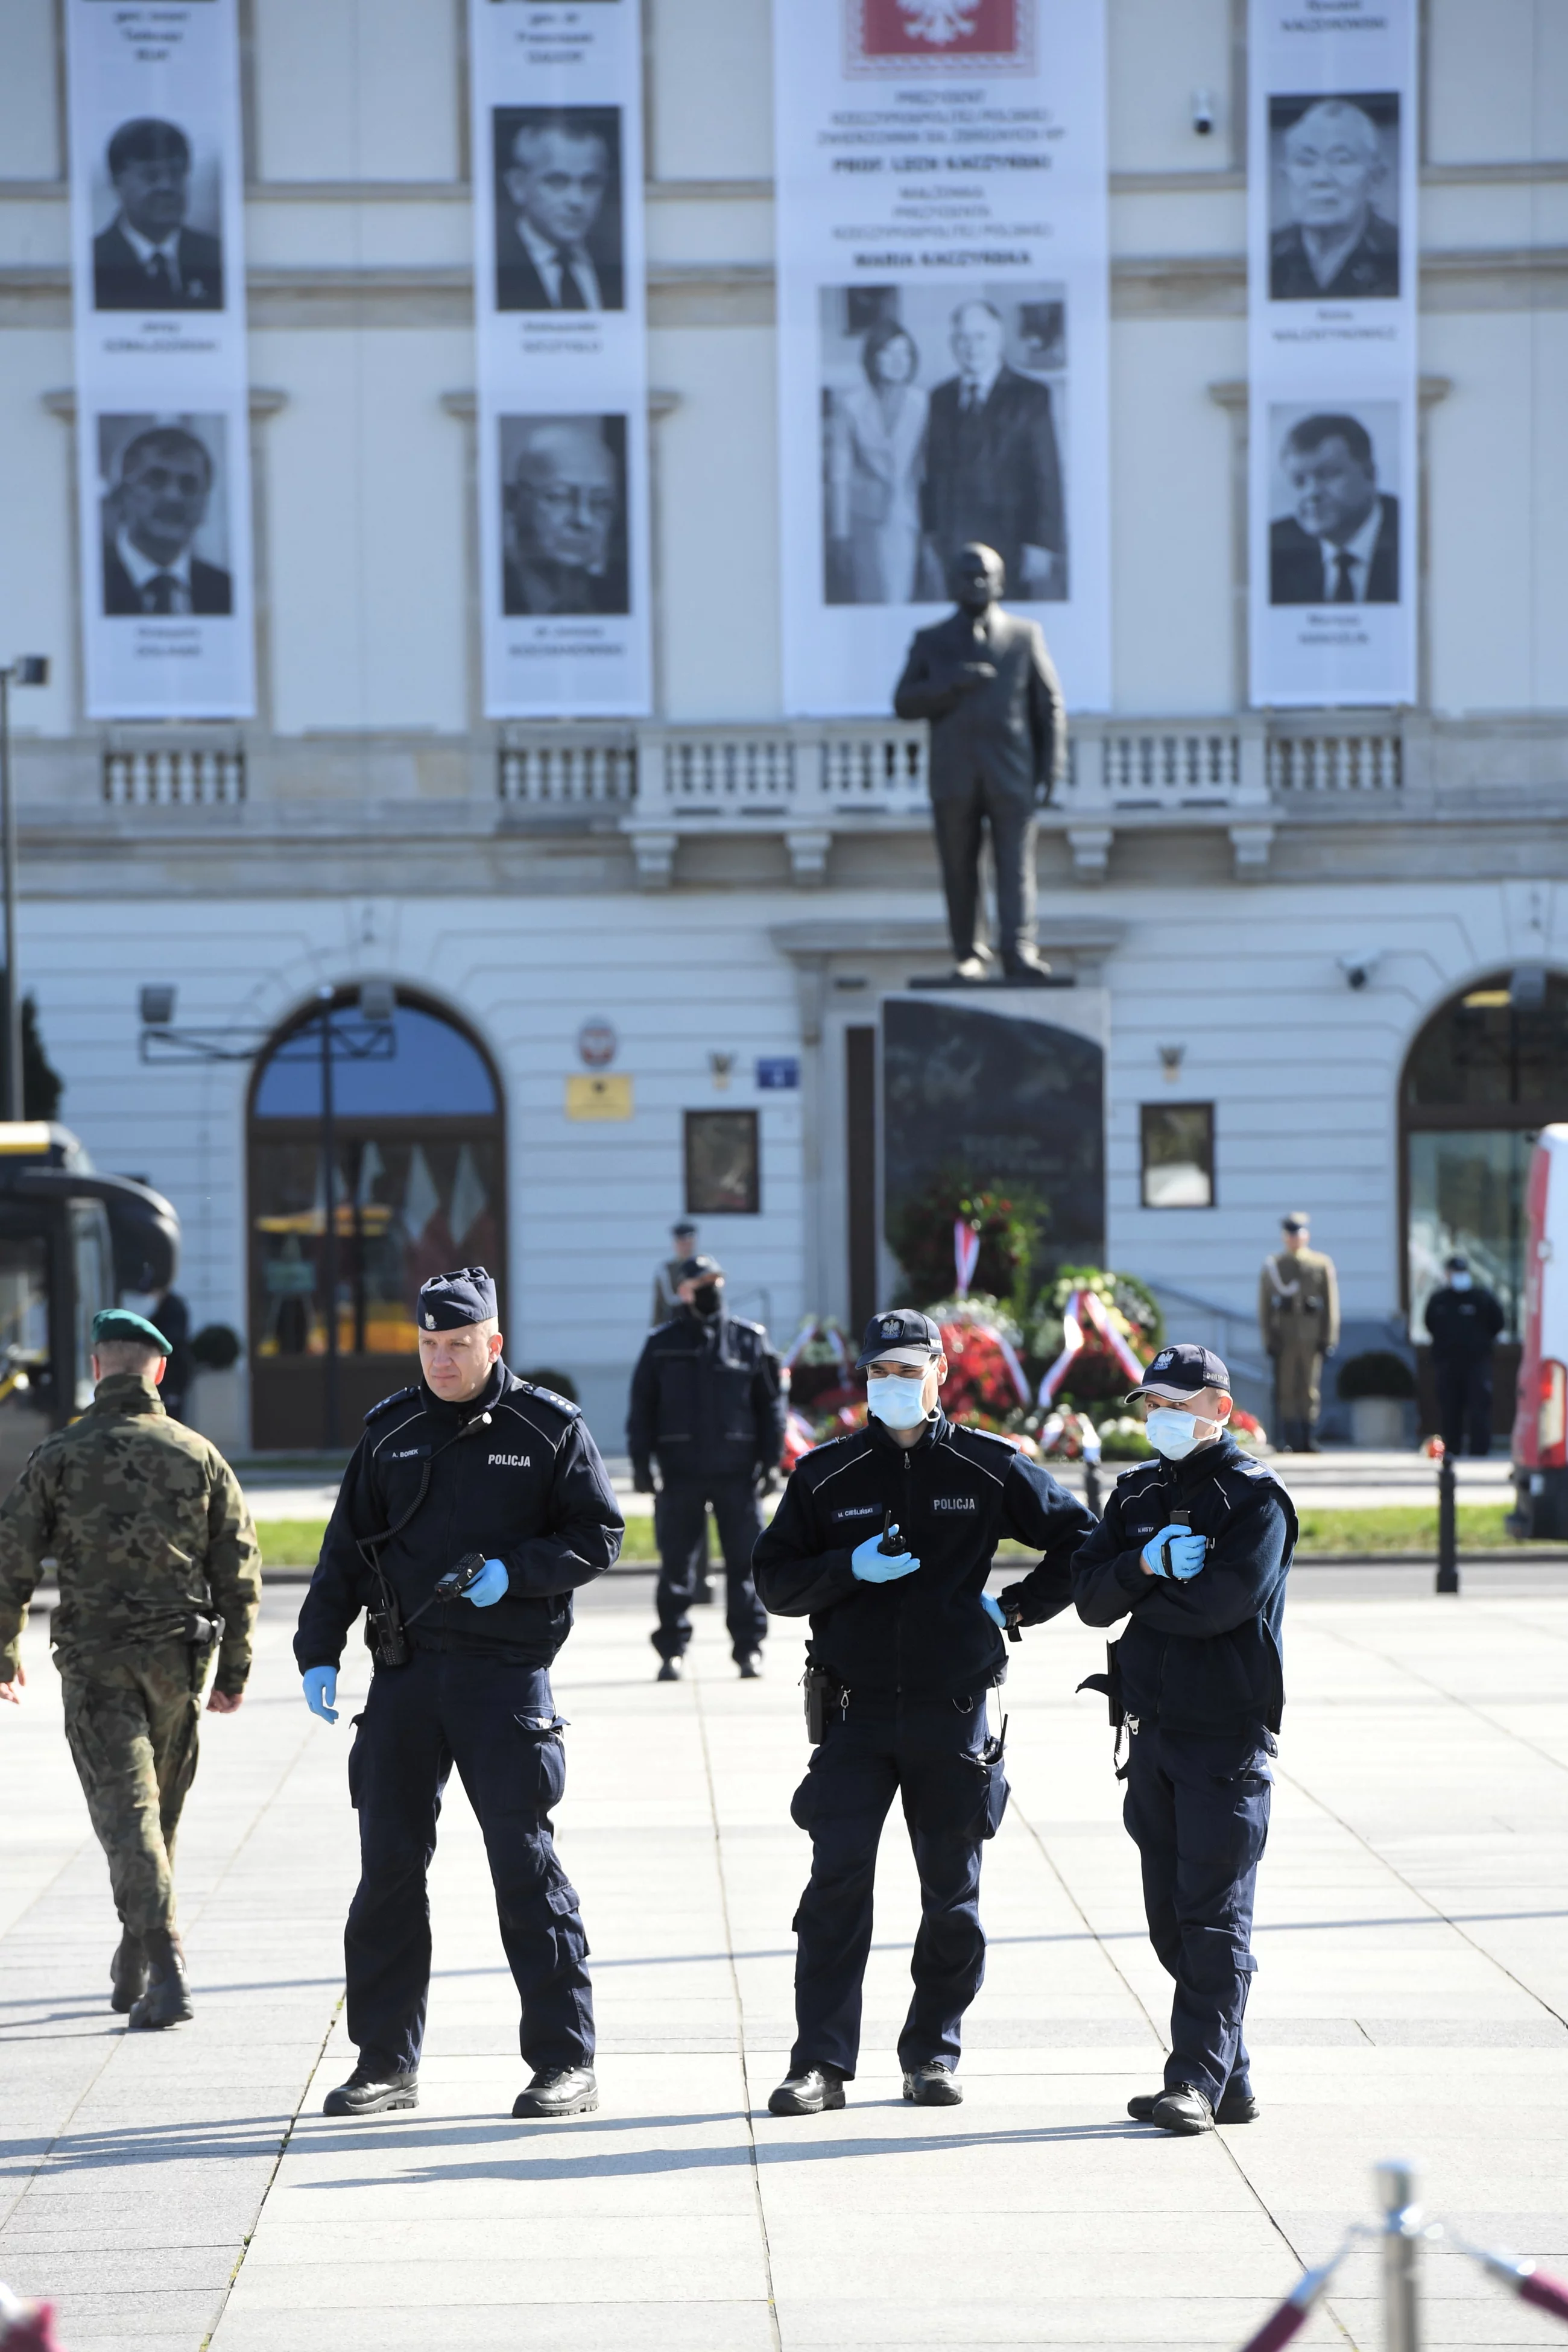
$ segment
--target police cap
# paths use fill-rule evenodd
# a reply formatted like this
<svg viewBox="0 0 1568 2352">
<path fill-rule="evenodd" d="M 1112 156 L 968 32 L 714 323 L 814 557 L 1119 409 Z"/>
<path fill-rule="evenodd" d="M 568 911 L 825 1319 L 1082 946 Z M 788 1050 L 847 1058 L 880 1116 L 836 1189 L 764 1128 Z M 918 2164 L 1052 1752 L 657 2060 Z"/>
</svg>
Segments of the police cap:
<svg viewBox="0 0 1568 2352">
<path fill-rule="evenodd" d="M 723 1270 L 719 1262 L 710 1255 L 700 1254 L 688 1257 L 680 1263 L 677 1270 L 677 1280 L 679 1285 L 689 1281 L 700 1282 L 723 1278 Z"/>
<path fill-rule="evenodd" d="M 1223 1360 L 1212 1350 L 1190 1342 L 1163 1348 L 1152 1359 L 1141 1383 L 1127 1395 L 1126 1402 L 1142 1395 L 1170 1401 L 1185 1400 L 1210 1387 L 1230 1393 L 1230 1375 Z"/>
<path fill-rule="evenodd" d="M 912 1309 L 896 1309 L 874 1316 L 867 1326 L 856 1370 L 862 1370 L 874 1361 L 889 1360 L 913 1366 L 924 1366 L 943 1351 L 940 1328 L 930 1317 Z"/>
<path fill-rule="evenodd" d="M 95 1349 L 100 1342 L 119 1341 L 137 1345 L 168 1358 L 172 1351 L 170 1343 L 150 1321 L 131 1310 L 116 1307 L 100 1310 L 93 1318 L 90 1336 Z"/>
<path fill-rule="evenodd" d="M 463 1267 L 428 1279 L 420 1288 L 417 1306 L 418 1326 L 422 1331 L 450 1330 L 498 1318 L 497 1295 L 494 1281 L 483 1265 Z"/>
<path fill-rule="evenodd" d="M 1310 1217 L 1306 1212 L 1292 1212 L 1285 1214 L 1281 1220 L 1282 1230 L 1294 1234 L 1310 1231 Z"/>
</svg>

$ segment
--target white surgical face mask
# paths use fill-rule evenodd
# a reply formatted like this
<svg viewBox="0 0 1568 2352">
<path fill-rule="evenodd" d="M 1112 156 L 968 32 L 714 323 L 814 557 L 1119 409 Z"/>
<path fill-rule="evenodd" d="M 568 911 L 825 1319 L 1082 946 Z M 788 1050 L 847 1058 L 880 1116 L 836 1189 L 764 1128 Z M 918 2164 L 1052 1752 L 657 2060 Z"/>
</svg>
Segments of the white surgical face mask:
<svg viewBox="0 0 1568 2352">
<path fill-rule="evenodd" d="M 1472 1286 L 1473 1276 L 1468 1272 L 1454 1272 L 1450 1277 L 1451 1286 L 1458 1290 L 1467 1290 Z"/>
<path fill-rule="evenodd" d="M 1201 1420 L 1192 1414 L 1170 1406 L 1156 1406 L 1147 1413 L 1144 1431 L 1152 1444 L 1164 1458 L 1180 1461 L 1218 1432 L 1218 1424 Z"/>
<path fill-rule="evenodd" d="M 870 1413 L 893 1429 L 911 1429 L 926 1418 L 926 1408 L 923 1401 L 924 1379 L 918 1377 L 882 1377 L 868 1381 L 868 1403 Z"/>
</svg>

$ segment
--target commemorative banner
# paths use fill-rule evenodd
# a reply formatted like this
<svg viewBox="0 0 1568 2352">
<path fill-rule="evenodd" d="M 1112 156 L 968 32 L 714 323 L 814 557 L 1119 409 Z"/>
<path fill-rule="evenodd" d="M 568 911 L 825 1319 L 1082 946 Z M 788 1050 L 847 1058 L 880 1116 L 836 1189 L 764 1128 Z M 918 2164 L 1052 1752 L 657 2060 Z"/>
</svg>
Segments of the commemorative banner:
<svg viewBox="0 0 1568 2352">
<path fill-rule="evenodd" d="M 67 0 L 80 562 L 86 709 L 91 718 L 243 718 L 255 709 L 237 0 Z"/>
<path fill-rule="evenodd" d="M 1417 0 L 1250 0 L 1249 336 L 1251 702 L 1259 707 L 1402 705 L 1416 698 L 1417 322 Z"/>
<path fill-rule="evenodd" d="M 652 704 L 639 0 L 577 0 L 577 5 L 541 5 L 541 0 L 469 0 L 478 373 L 479 488 L 485 709 L 489 717 L 644 715 Z"/>
<path fill-rule="evenodd" d="M 975 539 L 994 546 L 1006 567 L 1005 602 L 1041 623 L 1073 709 L 1101 709 L 1110 702 L 1106 73 L 1104 0 L 793 0 L 773 9 L 785 709 L 827 717 L 886 711 L 912 632 L 950 609 L 946 575 L 959 548 Z"/>
</svg>

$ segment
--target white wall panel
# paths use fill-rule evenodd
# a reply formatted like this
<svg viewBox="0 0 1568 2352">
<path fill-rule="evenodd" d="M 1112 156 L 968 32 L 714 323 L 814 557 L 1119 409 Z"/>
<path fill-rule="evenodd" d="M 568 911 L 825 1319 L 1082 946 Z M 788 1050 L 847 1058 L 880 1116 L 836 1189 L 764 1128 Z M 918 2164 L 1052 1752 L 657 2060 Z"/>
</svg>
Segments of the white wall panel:
<svg viewBox="0 0 1568 2352">
<path fill-rule="evenodd" d="M 58 127 L 59 91 L 58 87 L 56 10 L 52 0 L 0 0 L 0 180 L 45 180 L 58 177 L 63 170 Z"/>
<path fill-rule="evenodd" d="M 773 168 L 771 33 L 770 0 L 653 0 L 649 35 L 651 126 L 650 175 L 657 179 L 745 179 L 771 177 Z"/>
<path fill-rule="evenodd" d="M 10 701 L 14 733 L 70 734 L 77 700 L 75 582 L 71 485 L 74 454 L 70 430 L 41 404 L 43 393 L 68 384 L 72 378 L 72 344 L 69 331 L 26 331 L 12 329 L 0 338 L 0 660 L 23 652 L 42 652 L 51 659 L 50 685 L 45 689 L 17 689 Z"/>
<path fill-rule="evenodd" d="M 1428 160 L 1434 163 L 1521 162 L 1568 157 L 1568 10 L 1560 0 L 1428 0 L 1427 134 Z"/>
<path fill-rule="evenodd" d="M 459 102 L 458 59 L 458 16 L 452 0 L 255 0 L 254 67 L 260 178 L 289 181 L 445 181 L 458 176 Z"/>
<path fill-rule="evenodd" d="M 1168 0 L 1110 0 L 1108 14 L 1110 76 L 1110 158 L 1111 171 L 1200 170 L 1226 167 L 1230 159 L 1230 12 L 1228 0 L 1189 0 L 1176 7 Z M 1205 137 L 1194 131 L 1193 99 L 1198 89 L 1206 90 L 1215 105 L 1215 130 Z"/>
</svg>

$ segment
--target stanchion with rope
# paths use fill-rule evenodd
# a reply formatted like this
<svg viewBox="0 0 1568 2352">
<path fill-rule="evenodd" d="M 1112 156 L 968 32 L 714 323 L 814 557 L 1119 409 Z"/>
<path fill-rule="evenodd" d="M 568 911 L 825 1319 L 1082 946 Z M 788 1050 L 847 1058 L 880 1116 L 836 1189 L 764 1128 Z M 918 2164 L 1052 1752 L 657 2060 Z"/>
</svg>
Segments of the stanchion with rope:
<svg viewBox="0 0 1568 2352">
<path fill-rule="evenodd" d="M 1384 2211 L 1381 2225 L 1354 2224 L 1329 2261 L 1308 2271 L 1239 2351 L 1277 2352 L 1300 2332 L 1351 2251 L 1369 2240 L 1380 2243 L 1383 2273 L 1384 2343 L 1386 2352 L 1420 2352 L 1419 2256 L 1422 2246 L 1446 2241 L 1447 2247 L 1473 2261 L 1516 2298 L 1568 2325 L 1568 2284 L 1542 2272 L 1535 2261 L 1473 2245 L 1439 2221 L 1426 2221 L 1414 2198 L 1415 2176 L 1409 2164 L 1389 2160 L 1374 2168 Z"/>
<path fill-rule="evenodd" d="M 1458 1552 L 1457 1514 L 1457 1481 L 1453 1459 L 1445 1447 L 1438 1463 L 1438 1542 L 1437 1569 L 1435 1590 L 1439 1594 L 1458 1594 L 1460 1588 Z"/>
</svg>

